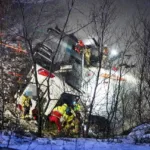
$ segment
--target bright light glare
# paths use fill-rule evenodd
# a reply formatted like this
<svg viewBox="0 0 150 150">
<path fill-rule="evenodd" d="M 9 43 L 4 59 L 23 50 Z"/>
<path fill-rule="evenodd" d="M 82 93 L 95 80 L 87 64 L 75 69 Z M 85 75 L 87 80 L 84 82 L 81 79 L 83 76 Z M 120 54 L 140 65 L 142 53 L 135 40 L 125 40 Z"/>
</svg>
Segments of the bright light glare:
<svg viewBox="0 0 150 150">
<path fill-rule="evenodd" d="M 89 38 L 90 39 L 84 39 L 82 40 L 85 45 L 94 45 L 94 41 L 93 40 Z"/>
<path fill-rule="evenodd" d="M 113 49 L 112 48 L 111 54 L 110 52 L 111 57 L 117 56 L 118 54 L 117 50 Z"/>
</svg>

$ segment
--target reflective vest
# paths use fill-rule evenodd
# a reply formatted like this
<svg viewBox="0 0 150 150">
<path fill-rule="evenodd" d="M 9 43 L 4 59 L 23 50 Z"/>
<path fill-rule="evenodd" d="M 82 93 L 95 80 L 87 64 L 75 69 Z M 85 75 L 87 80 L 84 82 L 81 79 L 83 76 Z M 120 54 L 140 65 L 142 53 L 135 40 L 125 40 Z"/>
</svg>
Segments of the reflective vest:
<svg viewBox="0 0 150 150">
<path fill-rule="evenodd" d="M 31 105 L 31 98 L 27 97 L 29 96 L 24 96 L 23 94 L 22 99 L 22 104 L 20 104 L 24 107 L 30 107 Z"/>
<path fill-rule="evenodd" d="M 91 50 L 89 49 L 85 49 L 84 53 L 86 58 L 90 58 L 91 56 Z"/>
<path fill-rule="evenodd" d="M 80 111 L 81 109 L 81 108 L 80 104 L 76 103 L 78 104 L 75 104 L 74 109 L 74 111 Z"/>
<path fill-rule="evenodd" d="M 63 104 L 62 106 L 57 106 L 57 107 L 53 109 L 53 111 L 57 111 L 61 114 L 63 114 L 61 115 L 65 114 L 67 107 L 68 107 L 67 104 Z"/>
<path fill-rule="evenodd" d="M 73 120 L 75 116 L 73 114 L 71 115 L 70 116 L 65 113 L 63 116 L 64 117 L 66 122 L 68 123 L 72 121 Z"/>
</svg>

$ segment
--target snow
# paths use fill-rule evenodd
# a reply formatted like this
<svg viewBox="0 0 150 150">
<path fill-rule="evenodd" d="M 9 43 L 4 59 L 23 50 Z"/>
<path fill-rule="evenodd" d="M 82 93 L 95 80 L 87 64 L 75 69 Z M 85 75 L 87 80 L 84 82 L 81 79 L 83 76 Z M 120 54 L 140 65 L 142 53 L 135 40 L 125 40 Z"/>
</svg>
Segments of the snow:
<svg viewBox="0 0 150 150">
<path fill-rule="evenodd" d="M 131 132 L 127 137 L 130 141 L 136 142 L 136 141 L 140 142 L 141 140 L 141 143 L 144 139 L 144 142 L 146 138 L 147 141 L 150 141 L 150 124 L 145 123 L 145 124 L 140 125 L 134 128 Z"/>
<path fill-rule="evenodd" d="M 108 141 L 108 140 L 103 141 L 99 139 L 94 139 L 78 138 L 59 138 L 55 139 L 49 138 L 34 138 L 36 139 L 29 137 L 18 137 L 14 135 L 11 135 L 10 144 L 9 143 L 9 148 L 14 148 L 20 150 L 35 150 L 33 149 L 40 150 L 100 150 L 98 149 L 107 150 L 149 150 L 150 148 L 150 147 L 148 144 L 142 145 L 138 145 L 132 144 L 134 143 L 129 144 L 129 141 L 121 139 L 119 141 L 118 139 L 114 140 L 113 139 Z M 0 134 L 0 147 L 6 147 L 10 136 L 7 136 L 3 134 Z"/>
<path fill-rule="evenodd" d="M 51 138 L 53 137 L 45 138 L 38 138 L 34 136 L 30 136 L 26 137 L 27 136 L 18 135 L 12 132 L 4 131 L 0 134 L 0 150 L 2 146 L 3 147 L 7 147 L 9 141 L 9 148 L 13 148 L 19 150 L 45 150 L 149 150 L 150 148 L 150 144 L 142 143 L 136 143 L 134 140 L 133 133 L 137 132 L 138 130 L 138 135 L 141 135 L 140 139 L 143 138 L 149 138 L 150 140 L 150 134 L 146 134 L 150 126 L 150 124 L 143 124 L 139 126 L 138 126 L 132 130 L 130 134 L 127 136 L 117 137 L 113 139 L 102 139 L 82 138 Z"/>
</svg>

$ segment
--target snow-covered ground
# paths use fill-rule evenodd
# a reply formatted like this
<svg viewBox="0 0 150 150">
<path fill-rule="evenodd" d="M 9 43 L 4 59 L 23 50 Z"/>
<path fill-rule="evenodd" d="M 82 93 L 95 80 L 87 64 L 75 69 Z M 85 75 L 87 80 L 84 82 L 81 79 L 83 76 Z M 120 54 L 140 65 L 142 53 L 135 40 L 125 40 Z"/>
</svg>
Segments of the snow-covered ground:
<svg viewBox="0 0 150 150">
<path fill-rule="evenodd" d="M 14 148 L 18 150 L 35 150 L 33 149 L 40 150 L 149 150 L 150 148 L 150 144 L 143 144 L 146 142 L 139 143 L 141 142 L 136 140 L 136 139 L 140 140 L 142 138 L 149 138 L 150 140 L 150 135 L 146 133 L 150 130 L 150 124 L 143 124 L 133 129 L 129 135 L 125 137 L 117 137 L 119 138 L 100 140 L 102 139 L 76 138 L 37 138 L 33 137 L 17 136 L 13 134 L 7 132 L 7 136 L 3 131 L 1 135 L 0 133 L 0 147 L 5 147 Z M 8 144 L 9 141 L 9 146 Z"/>
<path fill-rule="evenodd" d="M 149 150 L 150 148 L 150 147 L 148 144 L 142 145 L 129 144 L 128 142 L 120 142 L 122 143 L 114 142 L 104 142 L 101 140 L 93 139 L 77 138 L 79 139 L 62 138 L 58 139 L 44 138 L 38 138 L 34 140 L 33 140 L 30 138 L 17 138 L 13 136 L 12 137 L 10 141 L 9 148 L 14 148 L 20 150 L 35 150 L 33 149 L 40 150 Z M 2 147 L 6 147 L 8 138 L 7 136 L 1 136 L 0 141 L 1 144 L 0 145 Z"/>
</svg>

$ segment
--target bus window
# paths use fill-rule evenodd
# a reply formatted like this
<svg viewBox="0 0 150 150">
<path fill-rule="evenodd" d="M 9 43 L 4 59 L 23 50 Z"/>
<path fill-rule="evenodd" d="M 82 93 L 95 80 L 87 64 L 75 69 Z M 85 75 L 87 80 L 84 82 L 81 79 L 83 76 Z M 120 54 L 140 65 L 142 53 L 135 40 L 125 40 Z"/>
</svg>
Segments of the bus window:
<svg viewBox="0 0 150 150">
<path fill-rule="evenodd" d="M 51 67 L 54 69 L 51 71 L 55 71 L 61 67 L 59 66 L 68 65 L 72 65 L 72 71 L 68 73 L 65 77 L 66 78 L 66 82 L 72 86 L 78 88 L 81 86 L 82 70 L 82 55 L 76 52 L 75 50 L 76 40 L 70 36 L 65 34 L 64 34 L 59 46 L 57 53 L 56 54 L 56 50 L 58 46 L 60 38 L 60 33 L 53 29 L 51 29 L 49 33 L 49 36 L 46 41 L 36 49 L 34 54 L 36 61 L 36 63 L 43 67 L 44 68 L 49 70 L 50 68 L 51 63 L 52 65 L 52 60 L 53 56 L 55 56 L 54 61 L 52 66 Z"/>
<path fill-rule="evenodd" d="M 66 80 L 65 80 L 67 84 L 68 84 L 77 90 L 80 90 L 82 81 L 82 73 L 83 69 L 82 66 L 82 62 L 80 62 L 74 58 L 72 56 L 72 62 L 71 60 L 72 67 L 72 71 L 67 73 L 65 77 Z"/>
</svg>

